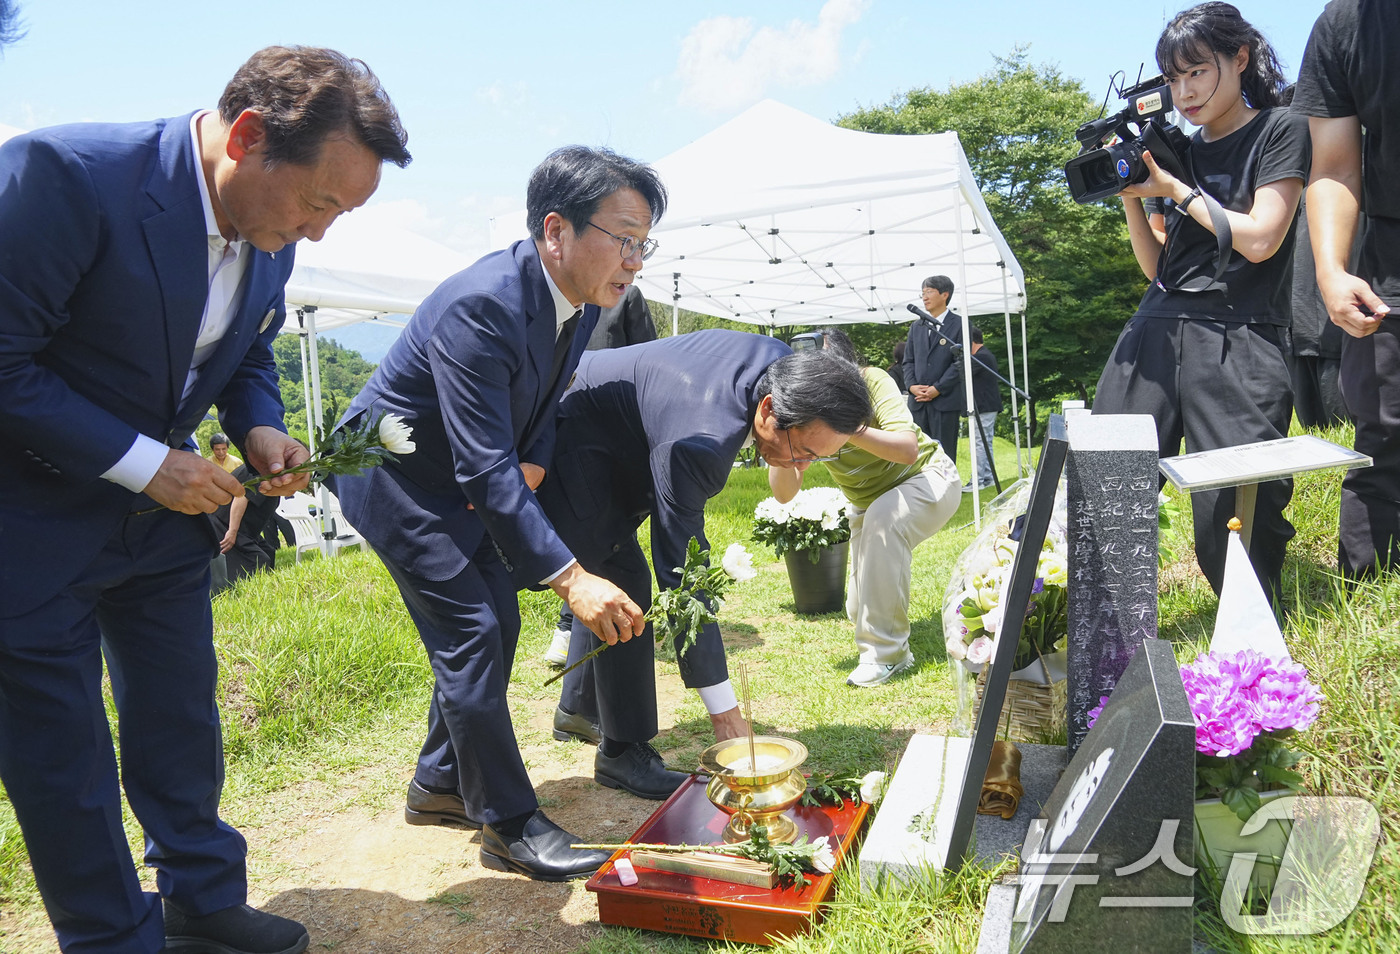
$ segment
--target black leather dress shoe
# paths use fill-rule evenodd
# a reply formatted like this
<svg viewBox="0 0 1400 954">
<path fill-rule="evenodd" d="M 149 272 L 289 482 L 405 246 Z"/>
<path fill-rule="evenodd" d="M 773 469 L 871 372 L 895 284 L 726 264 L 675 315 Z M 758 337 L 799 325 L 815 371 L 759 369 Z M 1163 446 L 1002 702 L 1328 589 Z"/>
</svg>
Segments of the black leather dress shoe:
<svg viewBox="0 0 1400 954">
<path fill-rule="evenodd" d="M 599 744 L 601 737 L 601 727 L 583 715 L 566 713 L 561 707 L 556 707 L 553 726 L 553 735 L 556 740 L 563 741 L 574 739 L 593 745 Z"/>
<path fill-rule="evenodd" d="M 572 849 L 570 845 L 582 840 L 551 822 L 542 811 L 537 810 L 526 823 L 521 836 L 513 837 L 499 833 L 489 824 L 482 827 L 480 859 L 484 867 L 521 874 L 539 881 L 556 882 L 588 877 L 611 857 L 608 851 Z"/>
<path fill-rule="evenodd" d="M 641 798 L 656 800 L 668 798 L 689 777 L 685 774 L 667 770 L 660 756 L 647 742 L 630 743 L 622 753 L 615 757 L 605 756 L 601 750 L 595 755 L 595 781 L 609 788 L 620 788 Z"/>
<path fill-rule="evenodd" d="M 471 830 L 476 830 L 482 827 L 480 823 L 472 819 L 466 813 L 463 800 L 458 794 L 438 794 L 427 791 L 415 780 L 410 781 L 404 813 L 406 823 L 416 825 L 440 825 L 464 827 Z"/>
<path fill-rule="evenodd" d="M 255 909 L 245 904 L 235 906 L 203 916 L 189 915 L 165 899 L 163 906 L 166 935 L 166 951 L 178 954 L 298 954 L 306 949 L 309 943 L 309 935 L 304 926 L 298 922 Z"/>
</svg>

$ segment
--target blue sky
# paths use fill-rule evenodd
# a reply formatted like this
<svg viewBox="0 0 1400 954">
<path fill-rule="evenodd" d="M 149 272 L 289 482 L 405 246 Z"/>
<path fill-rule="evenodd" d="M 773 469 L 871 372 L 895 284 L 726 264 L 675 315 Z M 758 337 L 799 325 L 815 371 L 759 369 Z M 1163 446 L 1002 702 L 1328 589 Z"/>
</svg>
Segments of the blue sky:
<svg viewBox="0 0 1400 954">
<path fill-rule="evenodd" d="M 214 105 L 225 81 L 250 52 L 272 43 L 326 45 L 364 59 L 379 75 L 403 116 L 415 160 L 407 170 L 386 169 L 380 191 L 360 215 L 380 216 L 471 253 L 485 250 L 488 215 L 523 207 L 525 181 L 534 165 L 555 146 L 573 142 L 608 146 L 642 160 L 657 160 L 768 96 L 827 120 L 858 107 L 879 104 L 910 88 L 967 81 L 994 67 L 993 57 L 1027 44 L 1032 62 L 1054 64 L 1101 97 L 1111 72 L 1148 62 L 1161 27 L 1184 2 L 1097 3 L 1062 0 L 838 0 L 682 3 L 502 2 L 251 0 L 222 5 L 154 0 L 19 0 L 28 35 L 0 58 L 0 124 L 26 128 L 83 120 L 138 120 Z M 1290 77 L 1295 76 L 1306 38 L 1324 0 L 1246 0 L 1240 9 L 1271 38 Z"/>
</svg>

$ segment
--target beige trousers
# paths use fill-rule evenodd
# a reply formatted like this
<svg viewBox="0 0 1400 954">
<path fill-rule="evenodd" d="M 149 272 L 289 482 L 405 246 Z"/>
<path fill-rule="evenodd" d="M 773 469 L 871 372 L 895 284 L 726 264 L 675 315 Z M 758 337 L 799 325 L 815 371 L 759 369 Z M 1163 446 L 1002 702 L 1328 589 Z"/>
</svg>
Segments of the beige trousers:
<svg viewBox="0 0 1400 954">
<path fill-rule="evenodd" d="M 855 625 L 855 638 L 861 661 L 894 666 L 907 657 L 910 629 L 908 611 L 913 549 L 944 526 L 958 508 L 962 497 L 959 477 L 953 463 L 940 451 L 923 471 L 881 495 L 865 510 L 850 510 L 850 566 L 847 593 L 847 616 Z"/>
</svg>

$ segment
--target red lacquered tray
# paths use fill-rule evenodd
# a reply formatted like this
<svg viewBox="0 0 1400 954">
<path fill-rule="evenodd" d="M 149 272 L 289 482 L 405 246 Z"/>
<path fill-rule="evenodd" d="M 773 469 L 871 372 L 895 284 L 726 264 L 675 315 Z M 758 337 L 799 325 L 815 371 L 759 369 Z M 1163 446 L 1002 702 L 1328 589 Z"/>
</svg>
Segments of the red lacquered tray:
<svg viewBox="0 0 1400 954">
<path fill-rule="evenodd" d="M 808 932 L 822 917 L 822 907 L 834 891 L 834 874 L 809 875 L 813 881 L 802 889 L 794 886 L 765 889 L 636 866 L 638 884 L 623 887 L 614 870 L 613 861 L 631 853 L 619 850 L 586 884 L 586 889 L 597 894 L 600 921 L 607 924 L 758 944 L 773 944 L 782 937 Z M 704 794 L 708 776 L 693 776 L 630 837 L 633 843 L 719 844 L 729 816 L 714 806 Z M 788 812 L 809 840 L 833 834 L 839 867 L 860 831 L 869 807 L 858 801 L 841 806 L 795 807 Z"/>
</svg>

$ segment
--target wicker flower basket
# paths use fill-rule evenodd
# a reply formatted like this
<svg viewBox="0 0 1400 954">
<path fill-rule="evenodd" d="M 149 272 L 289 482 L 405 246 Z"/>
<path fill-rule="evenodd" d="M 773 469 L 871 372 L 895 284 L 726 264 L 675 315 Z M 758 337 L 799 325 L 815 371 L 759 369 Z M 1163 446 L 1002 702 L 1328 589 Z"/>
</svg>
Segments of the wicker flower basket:
<svg viewBox="0 0 1400 954">
<path fill-rule="evenodd" d="M 1037 666 L 1031 666 L 1037 671 L 1029 674 L 1040 678 L 1016 678 L 1027 670 L 1020 670 L 1009 679 L 1005 699 L 999 721 L 998 737 L 1020 742 L 1043 743 L 1065 740 L 1067 730 L 1067 683 L 1064 678 L 1050 679 L 1047 683 L 1044 670 Z M 972 720 L 974 724 L 981 707 L 988 667 L 984 667 L 975 679 L 976 711 Z"/>
</svg>

